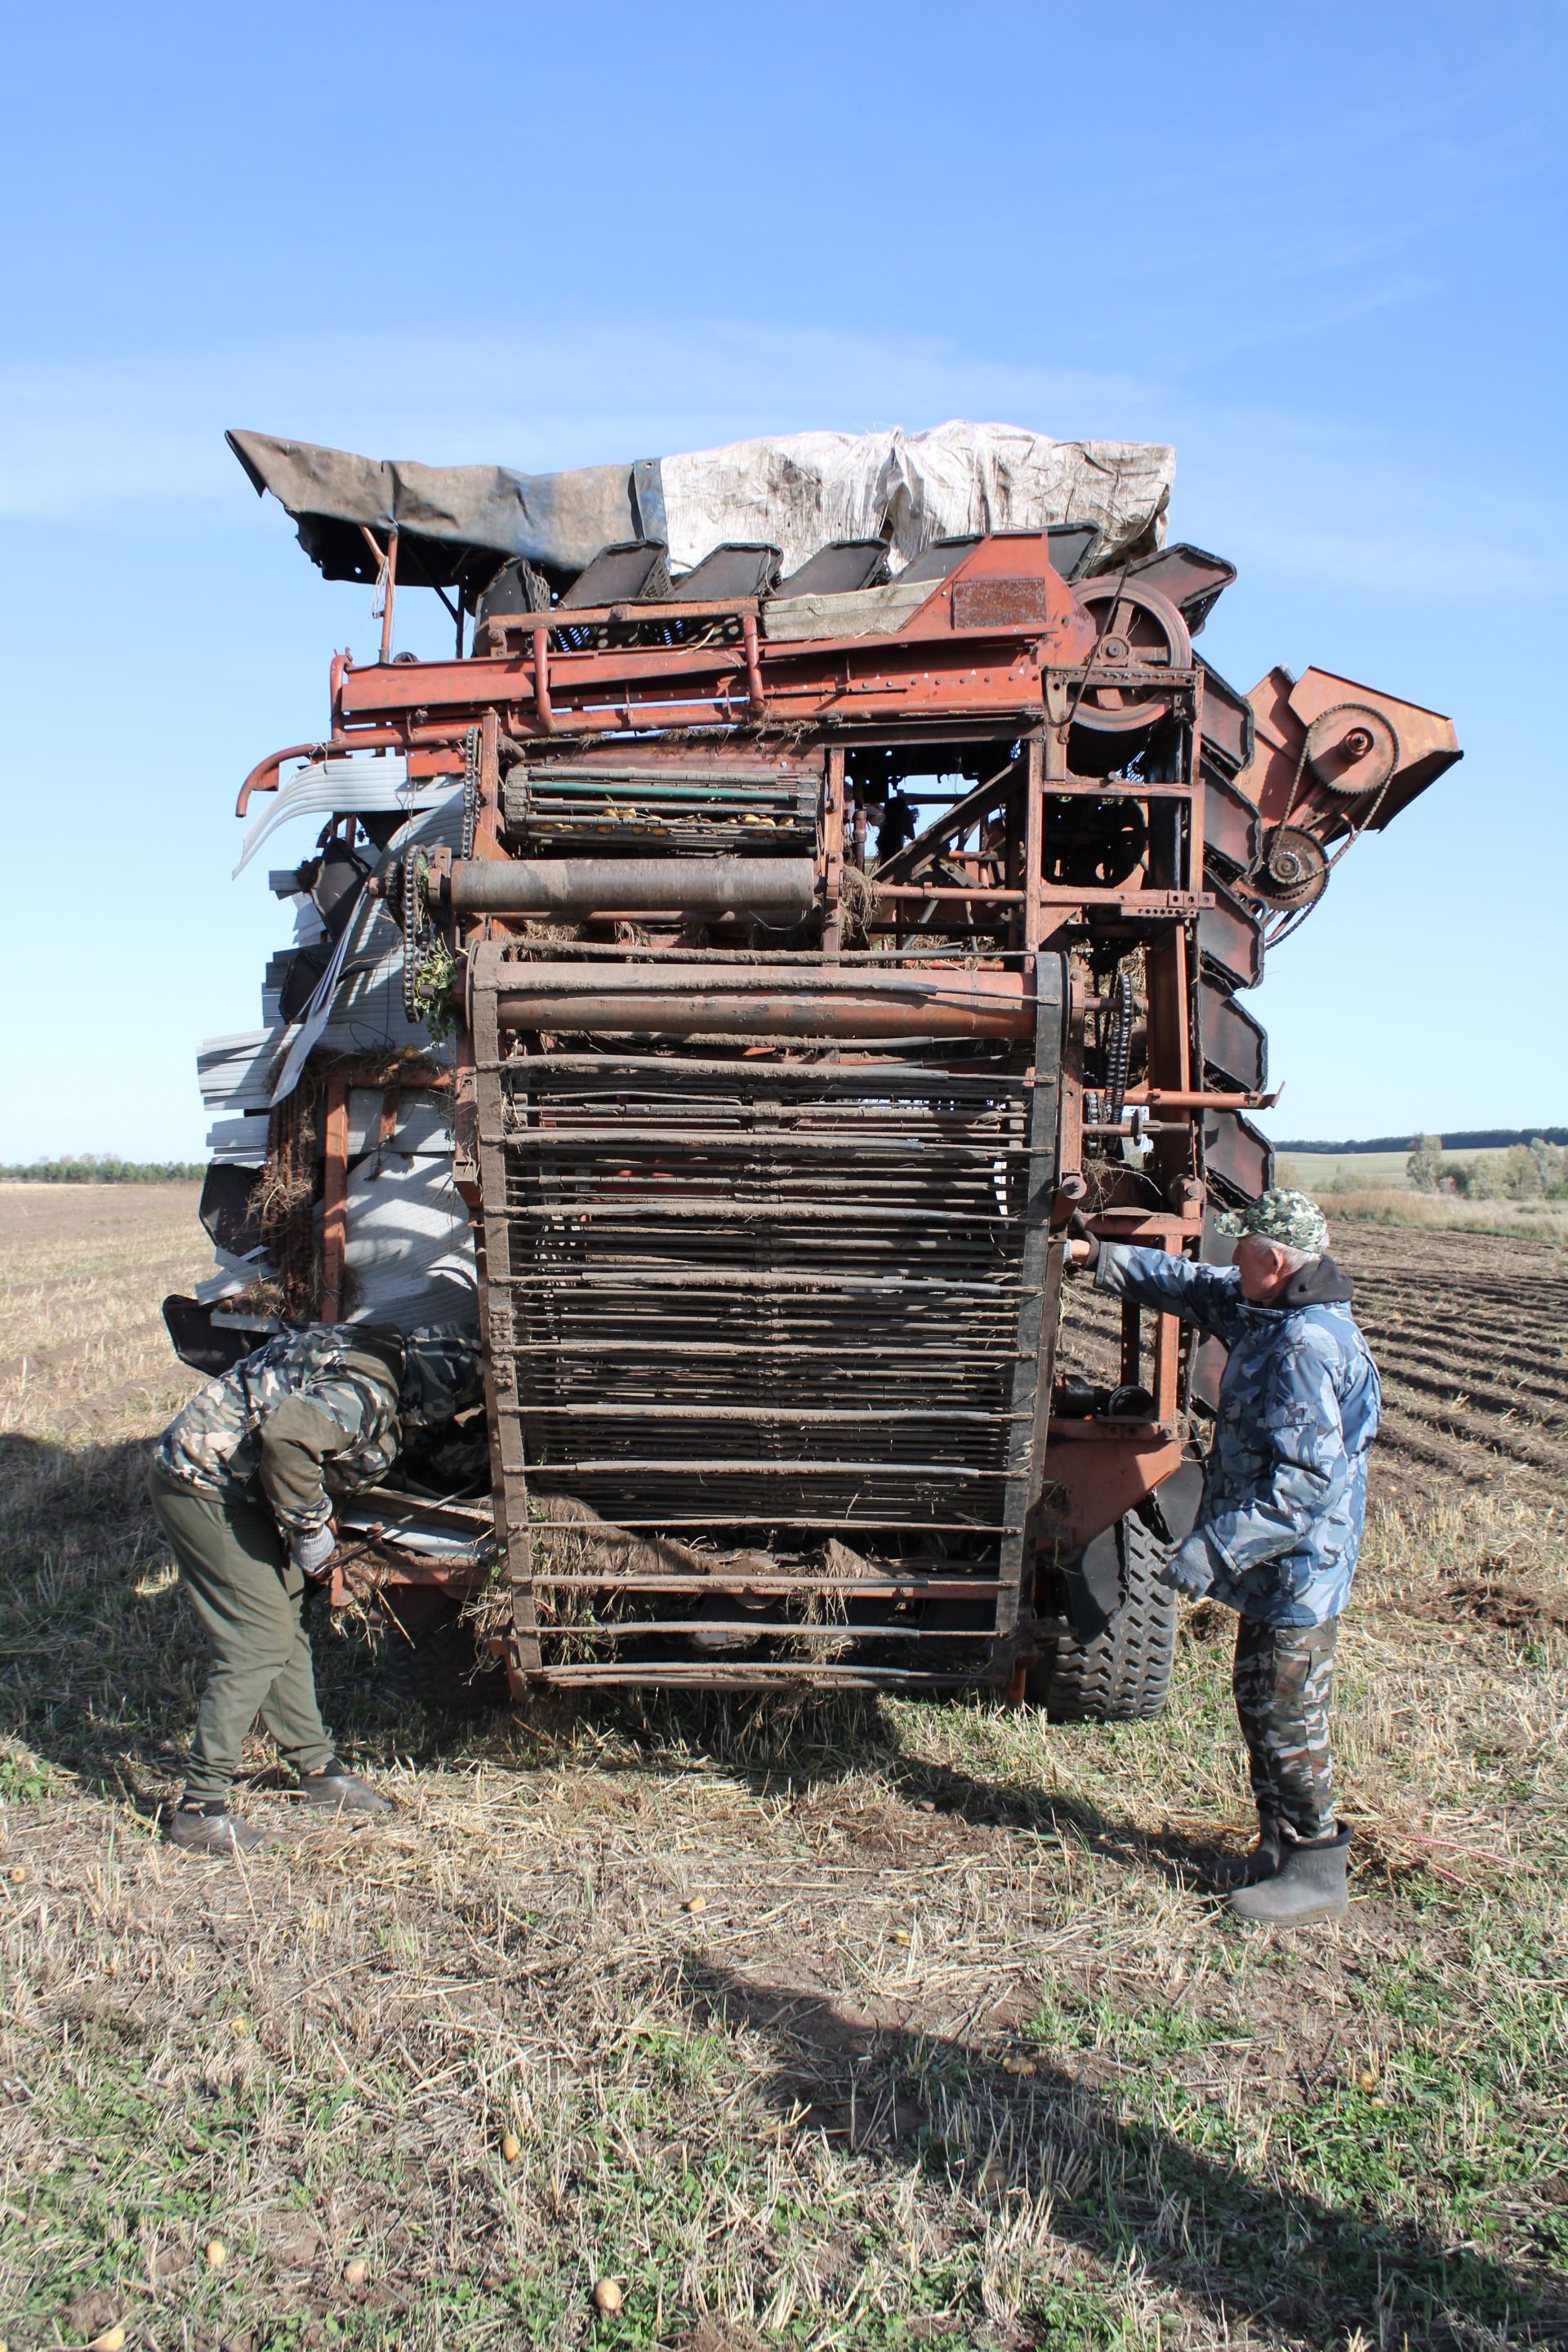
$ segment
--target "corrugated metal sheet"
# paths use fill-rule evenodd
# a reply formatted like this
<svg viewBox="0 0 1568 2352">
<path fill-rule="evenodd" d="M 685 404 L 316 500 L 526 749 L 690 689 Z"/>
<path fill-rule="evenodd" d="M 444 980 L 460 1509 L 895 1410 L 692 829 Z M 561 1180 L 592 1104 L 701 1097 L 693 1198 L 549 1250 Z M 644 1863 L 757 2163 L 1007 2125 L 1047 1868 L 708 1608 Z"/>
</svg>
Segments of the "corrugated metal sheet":
<svg viewBox="0 0 1568 2352">
<path fill-rule="evenodd" d="M 209 1039 L 197 1051 L 197 1076 L 204 1101 L 208 1107 L 233 1112 L 257 1109 L 265 1110 L 270 1100 L 272 1066 L 286 1033 L 276 1027 Z"/>
<path fill-rule="evenodd" d="M 320 820 L 337 814 L 372 814 L 400 811 L 409 816 L 436 806 L 459 786 L 458 780 L 431 779 L 410 786 L 402 755 L 357 755 L 309 762 L 280 786 L 245 836 L 234 874 L 237 877 L 271 835 L 295 817 L 312 816 Z"/>
<path fill-rule="evenodd" d="M 463 1204 L 451 1185 L 447 1105 L 425 1096 L 404 1097 L 389 1148 L 377 1150 L 383 1097 L 376 1088 L 355 1088 L 350 1097 L 350 1174 L 346 1207 L 345 1269 L 351 1278 L 349 1318 L 415 1322 L 471 1314 L 476 1301 L 473 1247 Z M 197 1055 L 198 1082 L 214 1119 L 206 1140 L 214 1160 L 258 1169 L 266 1160 L 269 1105 L 289 1092 L 313 1049 L 378 1058 L 407 1047 L 448 1059 L 403 1012 L 402 935 L 384 902 L 361 895 L 310 1008 L 291 1028 L 276 1017 L 288 951 L 270 958 L 263 975 L 263 1028 L 206 1040 Z M 298 780 L 247 839 L 245 863 L 265 835 L 289 818 L 396 805 L 404 763 L 376 762 L 378 769 L 397 768 L 396 779 L 363 777 L 368 761 L 333 761 Z M 460 790 L 451 784 L 419 787 L 417 807 L 394 836 L 384 863 L 415 842 L 458 848 L 461 835 Z M 233 1297 L 271 1269 L 263 1252 L 242 1261 L 222 1253 L 195 1295 L 204 1305 Z M 310 898 L 293 892 L 283 899 L 293 916 L 293 949 L 319 946 L 326 933 Z M 274 1327 L 269 1318 L 242 1314 L 225 1320 L 259 1334 Z"/>
<path fill-rule="evenodd" d="M 478 1303 L 474 1245 L 463 1202 L 453 1185 L 449 1160 L 428 1155 L 405 1155 L 388 1150 L 367 1159 L 351 1172 L 347 1190 L 345 1266 L 350 1278 L 348 1320 L 390 1321 L 405 1327 L 426 1321 L 472 1318 Z"/>
</svg>

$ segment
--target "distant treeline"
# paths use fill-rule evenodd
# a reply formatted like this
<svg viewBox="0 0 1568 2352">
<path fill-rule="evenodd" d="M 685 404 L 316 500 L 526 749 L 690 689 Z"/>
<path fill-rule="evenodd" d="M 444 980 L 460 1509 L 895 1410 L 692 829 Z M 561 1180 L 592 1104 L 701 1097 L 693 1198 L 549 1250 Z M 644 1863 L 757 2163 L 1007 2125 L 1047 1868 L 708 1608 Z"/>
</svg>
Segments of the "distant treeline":
<svg viewBox="0 0 1568 2352">
<path fill-rule="evenodd" d="M 1556 1145 L 1568 1145 L 1568 1129 L 1555 1127 L 1500 1130 L 1447 1131 L 1441 1140 L 1448 1150 L 1505 1149 L 1539 1140 Z M 1331 1154 L 1384 1153 L 1411 1150 L 1415 1139 L 1408 1133 L 1369 1139 L 1337 1141 L 1295 1139 L 1274 1143 L 1274 1150 L 1279 1153 L 1302 1152 Z"/>
<path fill-rule="evenodd" d="M 112 1156 L 85 1155 L 37 1162 L 0 1165 L 0 1181 L 72 1184 L 147 1183 L 200 1181 L 205 1174 L 205 1164 L 184 1161 L 134 1162 Z"/>
</svg>

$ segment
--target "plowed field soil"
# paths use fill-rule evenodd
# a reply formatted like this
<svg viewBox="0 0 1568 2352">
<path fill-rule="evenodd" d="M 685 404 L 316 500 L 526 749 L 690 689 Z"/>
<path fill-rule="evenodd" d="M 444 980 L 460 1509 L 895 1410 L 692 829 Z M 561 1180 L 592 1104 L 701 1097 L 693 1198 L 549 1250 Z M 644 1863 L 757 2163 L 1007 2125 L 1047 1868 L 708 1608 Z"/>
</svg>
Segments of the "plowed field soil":
<svg viewBox="0 0 1568 2352">
<path fill-rule="evenodd" d="M 1429 1496 L 1435 1485 L 1470 1490 L 1506 1488 L 1512 1497 L 1547 1502 L 1568 1495 L 1568 1254 L 1548 1244 L 1451 1232 L 1347 1223 L 1332 1234 L 1332 1255 L 1355 1286 L 1354 1310 L 1377 1361 L 1383 1382 L 1385 1416 L 1372 1464 L 1372 1498 L 1408 1504 Z M 1101 1381 L 1113 1376 L 1117 1309 L 1081 1280 L 1069 1292 L 1062 1361 Z"/>
</svg>

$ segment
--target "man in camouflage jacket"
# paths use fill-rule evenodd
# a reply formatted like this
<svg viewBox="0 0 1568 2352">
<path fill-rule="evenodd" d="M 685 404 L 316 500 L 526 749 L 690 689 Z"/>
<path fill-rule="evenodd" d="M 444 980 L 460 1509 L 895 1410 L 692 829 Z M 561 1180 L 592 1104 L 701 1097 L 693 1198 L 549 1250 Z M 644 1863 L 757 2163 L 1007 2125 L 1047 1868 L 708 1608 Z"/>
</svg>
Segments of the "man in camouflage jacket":
<svg viewBox="0 0 1568 2352">
<path fill-rule="evenodd" d="M 1162 1565 L 1162 1580 L 1190 1599 L 1214 1598 L 1239 1615 L 1233 1686 L 1261 1824 L 1258 1847 L 1234 1874 L 1245 1882 L 1229 1905 L 1239 1916 L 1289 1927 L 1344 1910 L 1347 1834 L 1333 1821 L 1328 1720 L 1338 1619 L 1349 1597 L 1363 1522 L 1368 1449 L 1379 1428 L 1380 1391 L 1376 1369 L 1351 1311 L 1352 1287 L 1326 1254 L 1327 1222 L 1304 1193 L 1274 1189 L 1225 1226 L 1241 1235 L 1228 1269 L 1159 1251 L 1079 1240 L 1070 1244 L 1073 1263 L 1094 1264 L 1099 1289 L 1185 1318 L 1227 1349 L 1198 1521 Z"/>
<path fill-rule="evenodd" d="M 164 1823 L 170 1842 L 197 1852 L 230 1852 L 264 1842 L 266 1833 L 236 1822 L 227 1810 L 244 1739 L 258 1712 L 299 1780 L 299 1796 L 308 1803 L 359 1813 L 386 1810 L 386 1800 L 339 1763 L 321 1720 L 302 1604 L 310 1581 L 326 1571 L 336 1546 L 334 1506 L 383 1479 L 399 1455 L 405 1427 L 443 1423 L 483 1395 L 478 1333 L 443 1326 L 403 1333 L 373 1326 L 312 1326 L 281 1334 L 197 1392 L 158 1440 L 149 1475 L 149 1495 L 213 1654 L 181 1801 Z"/>
</svg>

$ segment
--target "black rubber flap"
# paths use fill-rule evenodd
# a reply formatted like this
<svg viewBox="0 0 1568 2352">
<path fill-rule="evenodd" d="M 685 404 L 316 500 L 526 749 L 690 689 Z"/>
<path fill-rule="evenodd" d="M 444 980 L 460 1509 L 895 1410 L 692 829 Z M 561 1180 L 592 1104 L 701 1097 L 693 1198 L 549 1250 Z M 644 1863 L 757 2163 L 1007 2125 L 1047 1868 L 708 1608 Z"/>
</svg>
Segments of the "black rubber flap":
<svg viewBox="0 0 1568 2352">
<path fill-rule="evenodd" d="M 477 614 L 479 621 L 549 611 L 551 604 L 550 585 L 543 575 L 524 560 L 504 565 L 478 599 Z"/>
<path fill-rule="evenodd" d="M 1198 994 L 1198 1022 L 1204 1064 L 1221 1091 L 1261 1092 L 1267 1083 L 1267 1034 L 1262 1027 L 1210 973 L 1201 978 Z"/>
<path fill-rule="evenodd" d="M 1244 793 L 1214 766 L 1205 770 L 1205 827 L 1206 856 L 1228 872 L 1247 872 L 1256 864 L 1261 846 L 1261 822 L 1256 808 Z"/>
<path fill-rule="evenodd" d="M 836 541 L 817 551 L 799 568 L 781 581 L 775 593 L 781 597 L 851 593 L 885 583 L 888 576 L 888 550 L 880 540 L 862 539 Z"/>
<path fill-rule="evenodd" d="M 1101 1632 L 1121 1601 L 1121 1560 L 1118 1527 L 1114 1525 L 1093 1538 L 1077 1561 L 1067 1568 L 1064 1576 L 1068 1614 L 1079 1640 L 1091 1640 Z"/>
<path fill-rule="evenodd" d="M 1253 910 L 1213 876 L 1205 876 L 1205 885 L 1215 899 L 1215 905 L 1201 911 L 1198 923 L 1198 943 L 1202 957 L 1234 986 L 1255 986 L 1262 980 L 1264 961 L 1261 910 Z"/>
<path fill-rule="evenodd" d="M 1251 704 L 1205 661 L 1200 661 L 1204 680 L 1203 755 L 1205 767 L 1220 766 L 1233 776 L 1251 762 L 1255 745 L 1255 718 Z"/>
<path fill-rule="evenodd" d="M 310 894 L 321 916 L 328 940 L 335 945 L 352 917 L 361 887 L 371 870 L 369 862 L 357 852 L 333 841 L 315 862 L 316 871 Z"/>
<path fill-rule="evenodd" d="M 293 952 L 279 994 L 279 1015 L 286 1024 L 292 1024 L 302 1016 L 331 961 L 331 949 L 324 945 L 318 945 Z"/>
<path fill-rule="evenodd" d="M 733 599 L 762 597 L 770 593 L 781 566 L 781 550 L 769 544 L 733 542 L 717 546 L 689 572 L 673 584 L 669 593 L 675 602 L 722 603 Z"/>
<path fill-rule="evenodd" d="M 200 1223 L 215 1246 L 241 1257 L 260 1246 L 263 1238 L 258 1218 L 251 1202 L 258 1183 L 258 1169 L 215 1161 L 206 1170 L 198 1212 Z"/>
<path fill-rule="evenodd" d="M 946 578 L 968 552 L 979 543 L 979 535 L 964 537 L 952 537 L 935 541 L 919 555 L 898 575 L 900 581 L 919 582 L 929 581 L 934 582 Z"/>
<path fill-rule="evenodd" d="M 194 1298 L 175 1295 L 164 1298 L 162 1313 L 176 1356 L 193 1369 L 211 1378 L 223 1374 L 261 1343 L 263 1335 L 212 1326 L 212 1307 L 198 1304 Z"/>
<path fill-rule="evenodd" d="M 1189 543 L 1175 543 L 1127 565 L 1127 575 L 1155 590 L 1179 607 L 1192 635 L 1196 635 L 1222 592 L 1237 578 L 1234 565 Z"/>
<path fill-rule="evenodd" d="M 1201 1507 L 1204 1486 L 1204 1467 L 1200 1462 L 1185 1462 L 1147 1496 L 1147 1512 L 1163 1541 L 1180 1544 L 1191 1532 Z"/>
<path fill-rule="evenodd" d="M 1246 1119 L 1234 1110 L 1205 1113 L 1204 1123 L 1205 1170 L 1209 1185 L 1220 1187 L 1230 1200 L 1242 1204 L 1255 1201 L 1274 1182 L 1274 1153 L 1267 1139 Z"/>
<path fill-rule="evenodd" d="M 669 595 L 668 549 L 662 541 L 637 541 L 603 548 L 560 598 L 560 609 L 601 607 L 616 602 L 658 601 Z"/>
<path fill-rule="evenodd" d="M 1068 525 L 1049 526 L 1047 533 L 1051 564 L 1062 579 L 1070 582 L 1089 572 L 1096 561 L 1103 535 L 1097 525 Z"/>
</svg>

